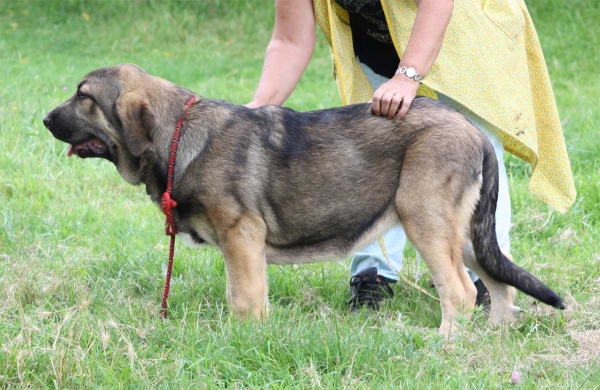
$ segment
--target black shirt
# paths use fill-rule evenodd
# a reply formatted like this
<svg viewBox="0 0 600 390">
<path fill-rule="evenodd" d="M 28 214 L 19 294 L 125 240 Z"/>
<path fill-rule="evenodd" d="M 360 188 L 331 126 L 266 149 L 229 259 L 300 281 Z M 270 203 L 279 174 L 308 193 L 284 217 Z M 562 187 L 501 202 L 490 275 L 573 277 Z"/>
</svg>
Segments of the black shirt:
<svg viewBox="0 0 600 390">
<path fill-rule="evenodd" d="M 376 73 L 389 78 L 393 77 L 400 61 L 397 53 L 393 45 L 383 10 L 379 0 L 335 0 L 340 6 L 349 12 L 350 26 L 352 31 L 353 45 L 355 54 L 361 62 L 367 65 Z"/>
</svg>

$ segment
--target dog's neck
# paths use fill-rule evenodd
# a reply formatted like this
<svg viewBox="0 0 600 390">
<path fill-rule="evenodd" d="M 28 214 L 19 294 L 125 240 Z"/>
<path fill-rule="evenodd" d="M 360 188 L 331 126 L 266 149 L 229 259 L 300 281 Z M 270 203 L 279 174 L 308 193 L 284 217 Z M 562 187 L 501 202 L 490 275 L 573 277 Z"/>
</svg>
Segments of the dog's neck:
<svg viewBox="0 0 600 390">
<path fill-rule="evenodd" d="M 232 120 L 233 116 L 231 112 L 227 115 L 223 108 L 222 102 L 217 102 L 205 99 L 201 99 L 189 109 L 181 131 L 175 167 L 173 189 L 175 195 L 178 191 L 178 185 L 183 179 L 191 164 L 201 158 L 209 151 L 212 140 L 217 134 L 218 129 L 225 127 L 227 121 Z M 158 128 L 152 133 L 153 145 L 139 158 L 135 171 L 137 175 L 138 183 L 145 184 L 147 193 L 155 203 L 159 203 L 167 184 L 167 175 L 171 145 L 176 123 L 181 114 L 181 112 L 169 116 L 169 119 L 164 121 L 165 125 Z"/>
<path fill-rule="evenodd" d="M 174 133 L 176 124 L 183 112 L 176 115 L 170 115 L 168 120 L 163 121 L 167 124 L 156 129 L 152 134 L 153 144 L 140 158 L 139 164 L 140 182 L 146 185 L 146 190 L 154 202 L 159 203 L 163 193 L 166 189 L 169 162 Z M 181 134 L 177 150 L 177 156 L 175 164 L 173 188 L 176 189 L 177 185 L 189 166 L 201 153 L 204 145 L 203 128 L 198 115 L 199 108 L 192 106 L 189 111 L 181 129 Z"/>
<path fill-rule="evenodd" d="M 153 202 L 160 203 L 161 198 L 166 188 L 167 178 L 167 172 L 166 167 L 163 167 L 162 159 L 158 158 L 157 154 L 153 151 L 147 151 L 140 159 L 139 169 L 140 177 L 140 182 L 144 184 L 146 188 L 146 192 L 151 198 Z"/>
</svg>

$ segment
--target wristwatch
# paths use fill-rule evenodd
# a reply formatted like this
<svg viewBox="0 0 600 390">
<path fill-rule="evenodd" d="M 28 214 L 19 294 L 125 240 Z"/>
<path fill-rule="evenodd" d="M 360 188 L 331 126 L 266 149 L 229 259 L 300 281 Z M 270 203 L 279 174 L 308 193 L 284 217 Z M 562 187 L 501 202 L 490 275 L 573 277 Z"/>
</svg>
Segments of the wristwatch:
<svg viewBox="0 0 600 390">
<path fill-rule="evenodd" d="M 423 78 L 414 68 L 410 67 L 402 66 L 403 67 L 399 67 L 396 71 L 395 74 L 403 74 L 407 77 L 421 84 Z"/>
</svg>

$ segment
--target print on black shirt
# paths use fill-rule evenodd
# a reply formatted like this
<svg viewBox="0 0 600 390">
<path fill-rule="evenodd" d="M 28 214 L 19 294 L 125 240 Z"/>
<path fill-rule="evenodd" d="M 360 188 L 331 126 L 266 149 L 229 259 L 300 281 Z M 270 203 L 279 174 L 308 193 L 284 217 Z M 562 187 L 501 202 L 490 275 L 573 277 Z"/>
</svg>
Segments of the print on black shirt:
<svg viewBox="0 0 600 390">
<path fill-rule="evenodd" d="M 363 63 L 367 65 L 376 73 L 389 78 L 393 77 L 400 61 L 393 44 L 383 9 L 379 0 L 336 0 L 336 3 L 349 12 L 350 26 L 352 31 L 353 45 L 355 54 Z"/>
</svg>

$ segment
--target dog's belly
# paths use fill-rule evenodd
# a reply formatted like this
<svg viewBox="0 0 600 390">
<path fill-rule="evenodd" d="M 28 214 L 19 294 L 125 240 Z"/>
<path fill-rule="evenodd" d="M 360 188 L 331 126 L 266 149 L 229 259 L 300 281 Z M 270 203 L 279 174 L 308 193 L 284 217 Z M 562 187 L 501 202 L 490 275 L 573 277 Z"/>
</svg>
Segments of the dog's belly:
<svg viewBox="0 0 600 390">
<path fill-rule="evenodd" d="M 267 244 L 265 251 L 266 259 L 268 264 L 298 264 L 323 261 L 331 261 L 343 259 L 374 242 L 392 227 L 399 225 L 399 221 L 396 213 L 394 209 L 390 208 L 370 226 L 365 229 L 358 234 L 354 240 L 343 236 L 331 237 L 322 241 L 317 242 L 285 246 L 276 246 Z"/>
<path fill-rule="evenodd" d="M 194 248 L 199 249 L 204 247 L 209 244 L 203 239 L 201 238 L 196 234 L 194 235 L 190 233 L 183 232 L 179 232 L 177 235 L 180 239 L 184 245 L 190 248 Z"/>
<path fill-rule="evenodd" d="M 387 210 L 394 207 L 399 178 L 399 163 L 392 161 L 377 167 L 367 166 L 358 158 L 344 163 L 340 160 L 334 163 L 304 164 L 291 165 L 291 172 L 278 172 L 271 177 L 260 196 L 256 212 L 262 216 L 267 226 L 267 244 L 278 249 L 298 249 L 302 247 L 347 247 L 358 241 L 363 233 L 382 220 Z"/>
</svg>

